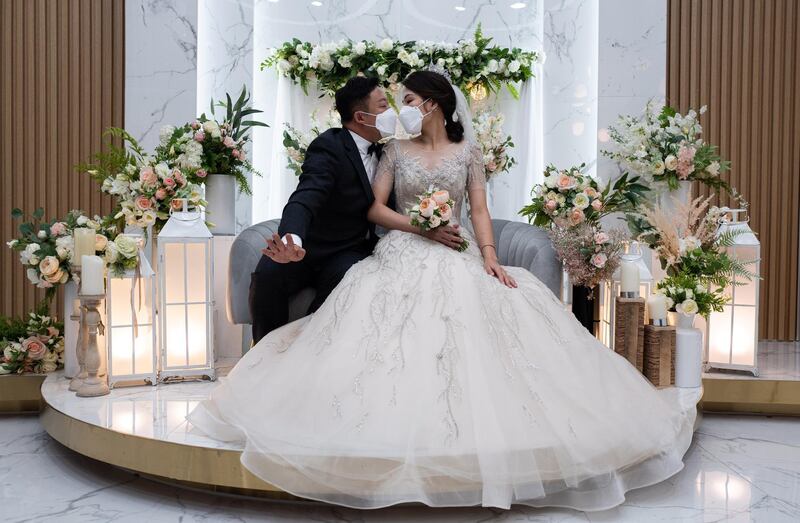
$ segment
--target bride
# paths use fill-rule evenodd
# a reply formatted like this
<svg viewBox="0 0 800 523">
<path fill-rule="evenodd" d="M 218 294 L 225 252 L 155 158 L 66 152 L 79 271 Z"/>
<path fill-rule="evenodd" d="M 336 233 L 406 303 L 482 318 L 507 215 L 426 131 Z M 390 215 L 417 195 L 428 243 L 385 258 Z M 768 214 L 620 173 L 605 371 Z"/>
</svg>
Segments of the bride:
<svg viewBox="0 0 800 523">
<path fill-rule="evenodd" d="M 242 465 L 265 481 L 297 496 L 359 508 L 377 508 L 404 502 L 421 502 L 431 506 L 560 506 L 599 511 L 622 503 L 628 490 L 659 482 L 677 473 L 692 438 L 695 404 L 682 407 L 674 389 L 656 390 L 628 362 L 601 344 L 569 313 L 547 287 L 526 270 L 498 264 L 485 193 L 485 180 L 481 150 L 470 138 L 469 113 L 462 94 L 441 74 L 421 70 L 406 77 L 400 121 L 414 139 L 391 141 L 385 146 L 373 186 L 375 200 L 368 218 L 389 231 L 378 243 L 373 254 L 353 266 L 316 313 L 271 332 L 253 347 L 188 418 L 198 429 L 217 439 L 244 442 Z M 473 232 L 461 226 L 460 235 L 470 243 L 464 253 L 422 236 L 405 213 L 430 186 L 448 191 L 455 202 L 454 216 L 460 216 L 462 202 L 468 197 Z M 397 209 L 385 205 L 394 189 Z M 453 248 L 461 239 L 450 238 Z"/>
</svg>

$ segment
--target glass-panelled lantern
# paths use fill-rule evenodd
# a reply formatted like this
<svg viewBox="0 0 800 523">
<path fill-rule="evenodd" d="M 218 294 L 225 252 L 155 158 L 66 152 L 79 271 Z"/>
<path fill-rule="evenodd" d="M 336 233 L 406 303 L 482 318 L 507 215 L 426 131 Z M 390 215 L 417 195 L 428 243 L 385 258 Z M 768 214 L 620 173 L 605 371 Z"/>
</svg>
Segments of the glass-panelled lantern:
<svg viewBox="0 0 800 523">
<path fill-rule="evenodd" d="M 166 381 L 174 379 L 207 377 L 213 380 L 215 376 L 213 346 L 213 250 L 212 235 L 203 220 L 199 209 L 189 211 L 184 200 L 183 210 L 173 212 L 159 234 L 157 240 L 159 292 L 159 325 L 161 356 L 159 380 Z"/>
<path fill-rule="evenodd" d="M 712 312 L 709 318 L 707 330 L 708 350 L 707 368 L 745 370 L 758 376 L 757 359 L 759 302 L 760 254 L 760 242 L 748 224 L 749 220 L 741 221 L 739 215 L 744 209 L 724 209 L 730 215 L 723 219 L 717 234 L 721 235 L 728 231 L 738 231 L 733 245 L 727 248 L 728 256 L 745 263 L 747 270 L 759 277 L 749 280 L 740 277 L 736 278 L 736 284 L 723 290 L 730 300 L 722 312 Z"/>
<path fill-rule="evenodd" d="M 653 277 L 643 257 L 640 244 L 635 241 L 626 246 L 626 251 L 622 256 L 621 264 L 614 273 L 611 280 L 602 281 L 598 286 L 598 301 L 600 322 L 597 336 L 603 344 L 613 349 L 615 308 L 616 297 L 641 298 L 646 299 L 651 294 L 654 284 Z"/>
<path fill-rule="evenodd" d="M 155 314 L 156 290 L 156 276 L 145 256 L 139 251 L 139 266 L 137 270 L 129 270 L 120 276 L 108 275 L 106 290 L 108 375 L 110 388 L 117 384 L 137 385 L 143 382 L 156 385 L 158 368 L 157 362 L 158 354 Z"/>
</svg>

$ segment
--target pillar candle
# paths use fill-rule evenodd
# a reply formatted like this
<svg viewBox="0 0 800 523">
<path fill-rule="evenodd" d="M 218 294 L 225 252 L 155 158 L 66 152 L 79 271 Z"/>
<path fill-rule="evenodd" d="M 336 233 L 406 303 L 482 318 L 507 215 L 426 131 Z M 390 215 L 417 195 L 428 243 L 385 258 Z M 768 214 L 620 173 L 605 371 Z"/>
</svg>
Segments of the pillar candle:
<svg viewBox="0 0 800 523">
<path fill-rule="evenodd" d="M 632 292 L 639 293 L 639 269 L 637 264 L 635 261 L 623 259 L 620 266 L 621 272 L 621 281 L 620 288 L 621 292 Z"/>
<path fill-rule="evenodd" d="M 82 270 L 81 279 L 81 288 L 80 293 L 83 295 L 101 295 L 105 294 L 104 283 L 104 265 L 103 261 L 100 257 L 93 255 L 83 255 L 81 261 Z"/>
<path fill-rule="evenodd" d="M 95 230 L 88 228 L 75 228 L 73 232 L 74 248 L 74 252 L 73 259 L 75 264 L 80 266 L 82 263 L 83 256 L 93 256 L 95 253 Z"/>
<path fill-rule="evenodd" d="M 665 296 L 658 294 L 653 294 L 647 299 L 647 304 L 650 320 L 666 320 L 667 316 L 667 304 Z"/>
</svg>

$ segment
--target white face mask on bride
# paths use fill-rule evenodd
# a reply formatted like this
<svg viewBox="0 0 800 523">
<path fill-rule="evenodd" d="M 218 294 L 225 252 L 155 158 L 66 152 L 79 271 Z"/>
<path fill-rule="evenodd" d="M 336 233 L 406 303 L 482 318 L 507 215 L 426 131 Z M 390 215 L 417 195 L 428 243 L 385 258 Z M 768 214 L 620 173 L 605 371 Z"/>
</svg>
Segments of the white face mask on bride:
<svg viewBox="0 0 800 523">
<path fill-rule="evenodd" d="M 395 112 L 391 109 L 388 109 L 381 113 L 375 114 L 362 111 L 363 114 L 375 116 L 375 124 L 373 125 L 365 123 L 363 124 L 375 128 L 380 132 L 382 138 L 390 137 L 395 135 L 397 116 Z"/>
<path fill-rule="evenodd" d="M 416 106 L 411 106 L 407 105 L 402 107 L 398 117 L 401 124 L 407 133 L 413 135 L 420 134 L 424 117 L 436 110 L 434 109 L 423 114 L 421 107 L 431 98 L 428 98 L 418 105 Z"/>
</svg>

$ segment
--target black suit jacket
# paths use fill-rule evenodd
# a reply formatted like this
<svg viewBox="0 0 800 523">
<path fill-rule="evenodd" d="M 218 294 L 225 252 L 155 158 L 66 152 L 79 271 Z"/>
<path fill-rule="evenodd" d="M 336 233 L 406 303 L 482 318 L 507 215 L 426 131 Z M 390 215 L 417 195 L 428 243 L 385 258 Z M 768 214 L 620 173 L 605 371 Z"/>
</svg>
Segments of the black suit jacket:
<svg viewBox="0 0 800 523">
<path fill-rule="evenodd" d="M 279 236 L 294 233 L 302 239 L 307 258 L 313 261 L 321 259 L 341 251 L 366 249 L 370 253 L 377 239 L 373 225 L 367 221 L 367 213 L 374 200 L 372 189 L 355 142 L 346 128 L 331 128 L 318 136 L 308 147 L 297 187 L 284 208 L 279 229 Z"/>
</svg>

